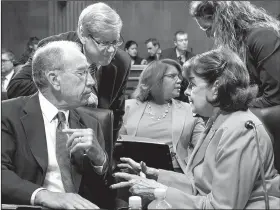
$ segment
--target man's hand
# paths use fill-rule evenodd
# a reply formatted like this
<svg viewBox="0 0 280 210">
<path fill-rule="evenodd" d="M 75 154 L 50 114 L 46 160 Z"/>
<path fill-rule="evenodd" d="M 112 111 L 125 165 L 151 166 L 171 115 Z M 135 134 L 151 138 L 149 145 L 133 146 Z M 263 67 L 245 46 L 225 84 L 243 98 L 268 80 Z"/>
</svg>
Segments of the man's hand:
<svg viewBox="0 0 280 210">
<path fill-rule="evenodd" d="M 37 205 L 43 206 L 52 209 L 99 209 L 99 207 L 77 194 L 71 193 L 64 193 L 52 192 L 44 189 L 38 192 L 35 197 L 34 204 Z"/>
<path fill-rule="evenodd" d="M 68 134 L 72 134 L 69 138 L 66 144 L 66 146 L 68 149 L 70 153 L 70 155 L 77 153 L 80 155 L 87 154 L 87 155 L 95 166 L 102 166 L 105 160 L 106 156 L 97 139 L 93 130 L 89 128 L 87 129 L 66 129 L 62 130 Z"/>
</svg>

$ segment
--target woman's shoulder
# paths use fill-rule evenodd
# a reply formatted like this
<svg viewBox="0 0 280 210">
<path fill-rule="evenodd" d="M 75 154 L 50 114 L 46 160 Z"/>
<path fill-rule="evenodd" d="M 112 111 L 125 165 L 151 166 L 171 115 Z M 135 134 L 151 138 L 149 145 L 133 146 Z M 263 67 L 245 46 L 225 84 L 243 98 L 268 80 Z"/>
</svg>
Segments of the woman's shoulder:
<svg viewBox="0 0 280 210">
<path fill-rule="evenodd" d="M 247 41 L 249 45 L 252 44 L 259 44 L 269 42 L 273 42 L 277 39 L 279 38 L 276 31 L 272 29 L 268 28 L 261 27 L 259 28 L 254 28 L 249 31 L 247 35 Z"/>
</svg>

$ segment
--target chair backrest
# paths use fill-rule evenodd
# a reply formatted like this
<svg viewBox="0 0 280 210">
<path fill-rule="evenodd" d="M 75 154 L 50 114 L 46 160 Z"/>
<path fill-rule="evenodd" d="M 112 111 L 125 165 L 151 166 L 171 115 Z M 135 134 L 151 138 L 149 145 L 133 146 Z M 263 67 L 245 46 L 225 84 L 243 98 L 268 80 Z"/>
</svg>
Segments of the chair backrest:
<svg viewBox="0 0 280 210">
<path fill-rule="evenodd" d="M 278 171 L 280 174 L 280 105 L 264 108 L 252 108 L 250 109 L 262 122 L 266 128 L 273 141 L 274 157 L 275 163 L 275 167 Z"/>
</svg>

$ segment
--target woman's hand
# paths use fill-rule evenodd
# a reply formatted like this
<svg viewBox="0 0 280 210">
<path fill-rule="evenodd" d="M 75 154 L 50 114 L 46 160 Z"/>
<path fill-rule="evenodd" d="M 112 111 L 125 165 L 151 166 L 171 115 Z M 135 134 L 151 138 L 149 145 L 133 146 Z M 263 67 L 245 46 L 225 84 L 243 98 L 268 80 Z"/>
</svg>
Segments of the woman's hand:
<svg viewBox="0 0 280 210">
<path fill-rule="evenodd" d="M 158 174 L 158 170 L 147 166 L 146 165 L 142 160 L 139 164 L 130 158 L 127 158 L 123 157 L 119 159 L 124 162 L 117 165 L 120 169 L 121 167 L 121 171 L 124 172 L 131 174 L 135 174 L 145 178 L 146 177 L 150 179 L 152 179 L 157 180 Z"/>
<path fill-rule="evenodd" d="M 134 195 L 137 195 L 149 200 L 153 200 L 154 198 L 154 191 L 156 188 L 160 188 L 167 189 L 167 186 L 163 185 L 159 183 L 154 180 L 148 179 L 136 175 L 120 172 L 118 172 L 113 175 L 117 178 L 123 179 L 127 181 L 125 181 L 114 184 L 109 187 L 112 189 L 117 189 L 126 187 L 130 187 L 129 191 Z"/>
</svg>

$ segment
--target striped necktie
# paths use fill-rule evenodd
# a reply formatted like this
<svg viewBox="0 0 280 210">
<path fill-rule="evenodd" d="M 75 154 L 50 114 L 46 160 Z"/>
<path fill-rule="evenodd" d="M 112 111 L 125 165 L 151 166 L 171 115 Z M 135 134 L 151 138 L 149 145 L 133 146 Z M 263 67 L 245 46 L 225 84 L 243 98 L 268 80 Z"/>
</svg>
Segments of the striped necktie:
<svg viewBox="0 0 280 210">
<path fill-rule="evenodd" d="M 65 192 L 75 192 L 75 189 L 72 178 L 71 171 L 70 155 L 68 151 L 67 152 L 66 143 L 68 138 L 67 134 L 62 132 L 62 129 L 66 128 L 66 121 L 65 114 L 62 112 L 58 112 L 57 117 L 58 121 L 58 125 L 56 131 L 56 156 L 60 171 L 61 175 L 61 178 L 64 186 Z"/>
</svg>

